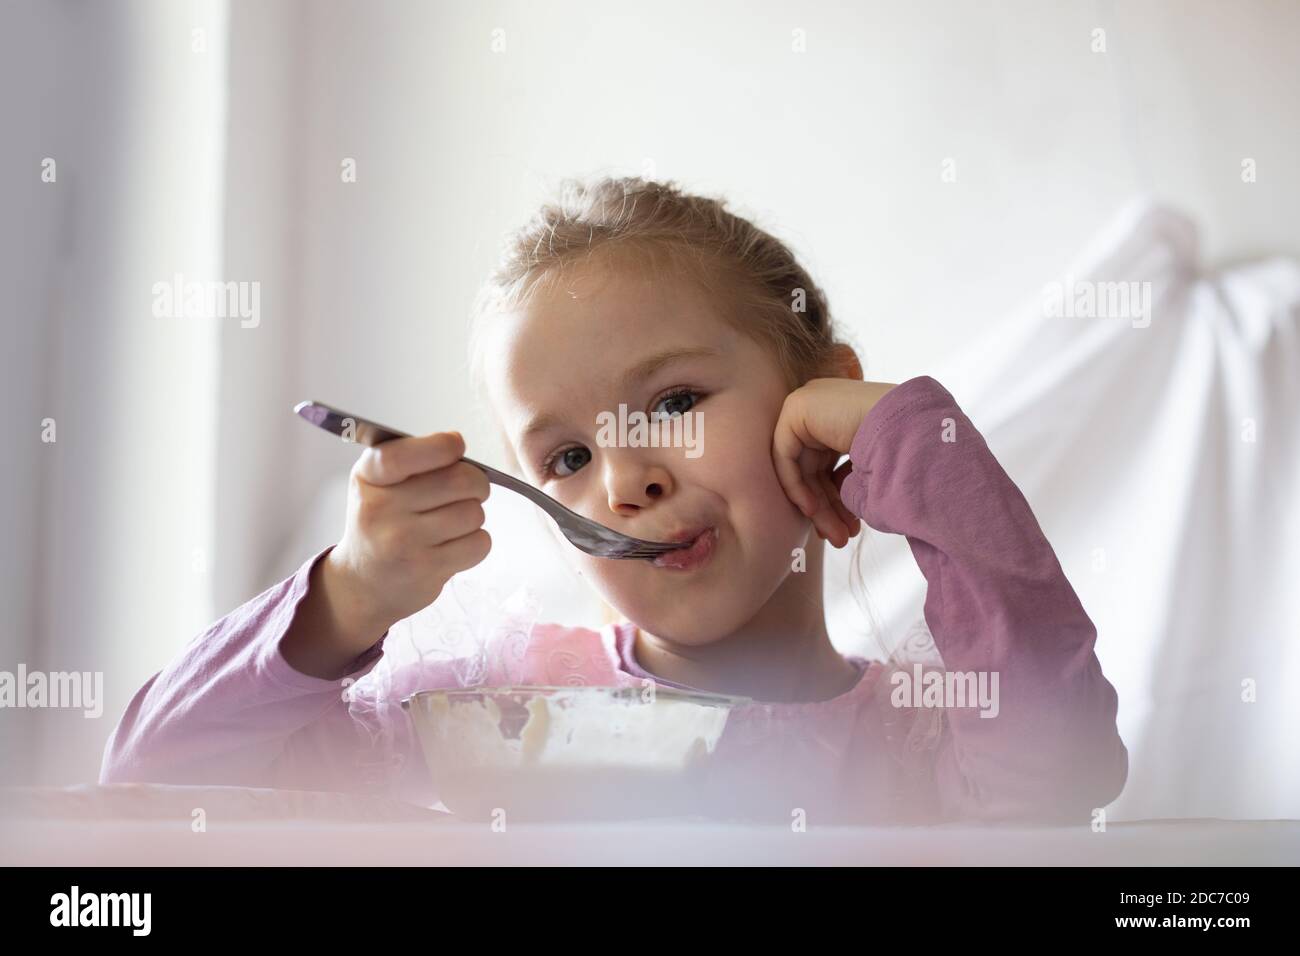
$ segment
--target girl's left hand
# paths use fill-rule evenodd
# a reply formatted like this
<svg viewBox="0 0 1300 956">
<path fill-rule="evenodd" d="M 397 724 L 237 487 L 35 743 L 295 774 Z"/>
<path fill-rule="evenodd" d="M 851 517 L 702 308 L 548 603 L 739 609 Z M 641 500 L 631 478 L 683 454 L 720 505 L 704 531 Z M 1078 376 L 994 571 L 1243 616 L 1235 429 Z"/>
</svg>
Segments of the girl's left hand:
<svg viewBox="0 0 1300 956">
<path fill-rule="evenodd" d="M 842 455 L 847 454 L 859 427 L 869 411 L 895 385 L 844 378 L 820 378 L 811 380 L 787 396 L 775 427 L 773 446 L 773 458 L 777 476 L 790 500 L 812 520 L 819 536 L 841 549 L 860 531 L 861 521 L 842 502 L 838 490 L 853 466 L 849 460 L 836 470 L 835 465 Z"/>
</svg>

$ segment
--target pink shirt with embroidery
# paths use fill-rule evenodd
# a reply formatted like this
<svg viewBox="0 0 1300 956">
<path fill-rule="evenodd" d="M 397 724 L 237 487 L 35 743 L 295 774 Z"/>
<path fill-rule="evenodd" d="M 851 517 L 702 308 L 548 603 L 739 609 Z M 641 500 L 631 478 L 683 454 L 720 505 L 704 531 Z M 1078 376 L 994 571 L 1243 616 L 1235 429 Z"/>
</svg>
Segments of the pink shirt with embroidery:
<svg viewBox="0 0 1300 956">
<path fill-rule="evenodd" d="M 852 689 L 830 700 L 808 703 L 751 703 L 731 711 L 713 762 L 737 780 L 762 781 L 751 789 L 775 808 L 803 807 L 811 819 L 865 822 L 940 822 L 950 820 L 1082 820 L 1117 797 L 1127 778 L 1128 755 L 1116 729 L 1117 696 L 1094 654 L 1096 632 L 1024 498 L 945 387 L 923 375 L 891 389 L 862 420 L 849 453 L 854 467 L 841 488 L 845 505 L 878 531 L 904 534 L 927 584 L 924 616 L 947 671 L 998 673 L 998 716 L 985 718 L 978 707 L 894 707 L 889 665 L 849 657 L 862 674 Z M 376 778 L 375 742 L 351 716 L 340 682 L 307 676 L 290 667 L 278 649 L 324 549 L 288 578 L 214 623 L 136 693 L 106 746 L 100 782 L 148 781 L 354 791 L 373 789 L 378 778 L 390 795 L 427 805 L 437 802 L 432 779 L 404 712 L 394 707 L 389 730 L 399 759 Z M 651 676 L 634 659 L 632 625 L 614 623 L 599 630 L 537 623 L 516 683 L 639 685 Z M 460 684 L 445 661 L 396 670 L 392 695 Z M 386 636 L 354 661 L 352 679 L 368 673 L 383 653 Z M 488 672 L 486 683 L 507 683 L 500 672 Z"/>
</svg>

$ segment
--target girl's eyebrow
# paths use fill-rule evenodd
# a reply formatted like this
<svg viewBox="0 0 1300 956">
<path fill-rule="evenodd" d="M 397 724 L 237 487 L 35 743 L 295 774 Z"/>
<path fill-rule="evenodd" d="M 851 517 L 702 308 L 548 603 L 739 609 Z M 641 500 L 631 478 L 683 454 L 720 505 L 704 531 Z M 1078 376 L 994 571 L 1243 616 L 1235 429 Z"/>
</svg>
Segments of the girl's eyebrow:
<svg viewBox="0 0 1300 956">
<path fill-rule="evenodd" d="M 617 380 L 619 390 L 625 392 L 662 368 L 672 363 L 694 358 L 718 357 L 722 353 L 716 348 L 698 346 L 674 348 L 655 353 L 637 362 L 622 373 Z M 522 446 L 538 433 L 563 423 L 562 419 L 550 413 L 543 413 L 533 418 L 523 430 L 520 441 Z"/>
<path fill-rule="evenodd" d="M 619 390 L 626 391 L 652 375 L 661 368 L 675 362 L 693 358 L 716 357 L 721 354 L 716 348 L 702 347 L 684 347 L 666 350 L 643 359 L 624 372 L 618 380 Z"/>
</svg>

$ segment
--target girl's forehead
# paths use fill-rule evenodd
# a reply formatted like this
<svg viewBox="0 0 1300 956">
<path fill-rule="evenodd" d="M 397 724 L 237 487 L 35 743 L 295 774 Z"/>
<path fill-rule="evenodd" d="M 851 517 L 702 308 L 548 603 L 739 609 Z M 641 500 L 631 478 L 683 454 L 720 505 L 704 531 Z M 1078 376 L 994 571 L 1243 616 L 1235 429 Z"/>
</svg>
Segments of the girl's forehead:
<svg viewBox="0 0 1300 956">
<path fill-rule="evenodd" d="M 495 324 L 487 344 L 485 371 L 494 414 L 508 435 L 518 437 L 539 414 L 557 413 L 586 404 L 625 400 L 636 367 L 668 352 L 684 352 L 683 360 L 725 360 L 745 349 L 736 332 L 710 312 L 707 303 L 671 294 L 641 298 L 613 294 L 571 299 L 563 288 L 543 301 L 540 297 L 527 308 L 492 317 Z"/>
<path fill-rule="evenodd" d="M 581 368 L 592 378 L 606 372 L 617 374 L 620 361 L 634 360 L 641 353 L 653 349 L 712 345 L 721 348 L 733 331 L 720 319 L 709 300 L 698 290 L 673 281 L 654 281 L 620 274 L 592 280 L 583 275 L 573 282 L 562 281 L 539 291 L 520 307 L 493 317 L 489 354 L 496 358 L 496 378 L 511 381 L 526 381 L 535 373 L 554 372 L 558 367 Z"/>
</svg>

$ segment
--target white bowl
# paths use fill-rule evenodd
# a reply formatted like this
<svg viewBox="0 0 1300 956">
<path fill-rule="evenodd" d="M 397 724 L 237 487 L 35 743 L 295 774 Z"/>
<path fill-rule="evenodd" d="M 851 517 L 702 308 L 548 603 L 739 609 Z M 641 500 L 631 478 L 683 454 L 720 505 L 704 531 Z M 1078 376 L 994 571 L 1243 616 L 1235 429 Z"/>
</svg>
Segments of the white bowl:
<svg viewBox="0 0 1300 956">
<path fill-rule="evenodd" d="M 401 702 L 411 717 L 440 799 L 455 815 L 478 820 L 602 819 L 690 814 L 696 812 L 712 756 L 732 708 L 749 699 L 653 687 L 519 686 L 420 691 Z"/>
</svg>

